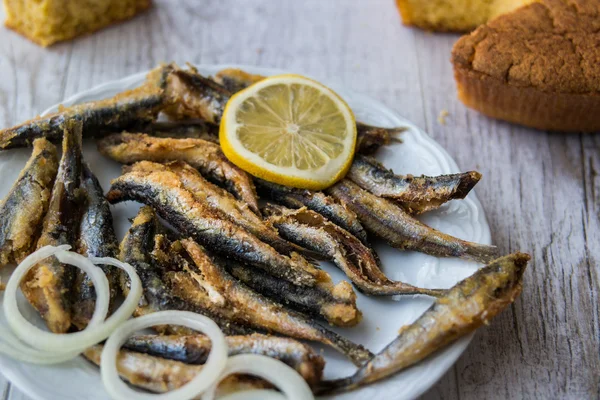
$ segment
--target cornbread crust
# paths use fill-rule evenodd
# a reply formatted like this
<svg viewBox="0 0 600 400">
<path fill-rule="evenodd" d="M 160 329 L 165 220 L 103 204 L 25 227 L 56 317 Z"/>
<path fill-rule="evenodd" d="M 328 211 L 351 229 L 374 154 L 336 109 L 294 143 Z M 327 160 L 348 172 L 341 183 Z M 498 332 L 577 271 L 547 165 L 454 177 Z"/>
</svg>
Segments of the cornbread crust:
<svg viewBox="0 0 600 400">
<path fill-rule="evenodd" d="M 426 30 L 446 32 L 465 32 L 473 30 L 480 25 L 497 16 L 536 0 L 395 0 L 401 15 L 403 23 L 410 26 L 416 26 Z"/>
<path fill-rule="evenodd" d="M 499 17 L 460 39 L 453 48 L 452 59 L 460 99 L 466 105 L 488 116 L 543 130 L 574 132 L 587 132 L 600 131 L 600 0 L 544 0 Z"/>
<path fill-rule="evenodd" d="M 78 36 L 92 33 L 108 26 L 131 18 L 151 7 L 153 0 L 3 0 L 6 15 L 5 26 L 26 37 L 37 44 L 46 47 L 60 41 L 68 40 Z"/>
</svg>

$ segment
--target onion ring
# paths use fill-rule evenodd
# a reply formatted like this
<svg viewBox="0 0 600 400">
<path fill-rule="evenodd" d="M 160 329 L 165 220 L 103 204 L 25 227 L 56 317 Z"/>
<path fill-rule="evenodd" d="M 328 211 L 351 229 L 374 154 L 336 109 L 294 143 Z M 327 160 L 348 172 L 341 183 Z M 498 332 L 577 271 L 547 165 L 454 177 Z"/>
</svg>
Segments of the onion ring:
<svg viewBox="0 0 600 400">
<path fill-rule="evenodd" d="M 101 358 L 101 374 L 104 385 L 111 398 L 115 400 L 188 400 L 201 394 L 218 380 L 227 363 L 227 346 L 224 335 L 215 322 L 208 318 L 199 314 L 183 311 L 160 311 L 127 321 L 117 328 L 105 343 Z M 204 333 L 211 339 L 211 351 L 205 364 L 200 373 L 188 383 L 178 389 L 162 394 L 151 394 L 141 393 L 132 389 L 120 379 L 117 369 L 117 355 L 120 348 L 133 333 L 145 328 L 164 324 L 181 325 Z"/>
<path fill-rule="evenodd" d="M 243 373 L 259 377 L 264 379 L 275 385 L 284 395 L 289 400 L 313 400 L 314 397 L 310 388 L 304 379 L 295 370 L 284 363 L 276 359 L 262 355 L 252 354 L 241 354 L 229 357 L 225 369 L 219 379 L 205 394 L 201 400 L 213 400 L 216 389 L 220 381 L 227 376 L 236 373 Z"/>
<path fill-rule="evenodd" d="M 63 362 L 76 357 L 87 348 L 105 339 L 121 324 L 130 317 L 140 300 L 143 290 L 141 282 L 134 268 L 130 265 L 111 258 L 96 258 L 92 260 L 73 252 L 68 251 L 71 246 L 63 245 L 58 247 L 50 246 L 45 246 L 26 257 L 13 272 L 6 287 L 3 306 L 5 316 L 11 331 L 0 325 L 0 351 L 20 361 L 39 364 L 53 364 Z M 81 332 L 66 334 L 56 334 L 42 330 L 29 322 L 20 312 L 16 299 L 16 295 L 20 282 L 30 269 L 42 260 L 54 255 L 60 262 L 76 266 L 90 276 L 96 290 L 96 300 L 94 313 L 87 327 Z M 125 301 L 113 315 L 105 320 L 108 311 L 109 303 L 108 295 L 109 289 L 108 282 L 102 269 L 98 268 L 93 264 L 110 264 L 125 270 L 131 281 L 131 289 Z"/>
</svg>

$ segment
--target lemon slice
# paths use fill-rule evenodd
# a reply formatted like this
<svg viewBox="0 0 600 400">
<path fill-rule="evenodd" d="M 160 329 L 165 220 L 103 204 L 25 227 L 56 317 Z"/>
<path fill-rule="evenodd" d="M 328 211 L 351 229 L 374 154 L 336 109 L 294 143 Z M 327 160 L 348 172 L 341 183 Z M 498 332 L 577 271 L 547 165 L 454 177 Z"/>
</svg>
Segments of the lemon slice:
<svg viewBox="0 0 600 400">
<path fill-rule="evenodd" d="M 298 75 L 287 74 L 270 77 L 260 81 L 233 96 L 226 105 L 220 128 L 220 142 L 224 153 L 229 160 L 249 173 L 263 179 L 288 186 L 317 190 L 328 187 L 344 176 L 350 167 L 354 153 L 356 140 L 356 125 L 353 113 L 343 99 L 330 89 L 315 81 Z"/>
</svg>

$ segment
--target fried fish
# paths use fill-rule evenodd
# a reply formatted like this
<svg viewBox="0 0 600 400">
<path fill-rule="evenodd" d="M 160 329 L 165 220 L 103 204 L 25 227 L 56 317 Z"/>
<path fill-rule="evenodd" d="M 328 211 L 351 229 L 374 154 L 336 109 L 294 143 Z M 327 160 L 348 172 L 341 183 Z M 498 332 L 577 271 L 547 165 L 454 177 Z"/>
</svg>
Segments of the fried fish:
<svg viewBox="0 0 600 400">
<path fill-rule="evenodd" d="M 438 231 L 422 223 L 395 204 L 390 201 L 367 192 L 346 178 L 326 190 L 329 194 L 348 205 L 358 216 L 362 224 L 372 233 L 383 239 L 392 246 L 404 250 L 412 250 L 439 257 L 457 257 L 474 260 L 485 263 L 495 259 L 498 252 L 496 247 L 465 241 Z"/>
<path fill-rule="evenodd" d="M 177 389 L 188 383 L 199 374 L 204 367 L 200 365 L 189 365 L 184 363 L 127 350 L 119 350 L 117 357 L 117 371 L 122 379 L 139 388 L 156 393 L 163 393 Z M 272 388 L 268 382 L 251 376 L 235 374 L 224 378 L 217 387 L 216 394 L 217 398 L 237 391 Z M 96 365 L 100 365 L 103 346 L 98 344 L 88 349 L 83 353 L 84 357 Z"/>
<path fill-rule="evenodd" d="M 83 163 L 82 168 L 81 187 L 84 198 L 84 207 L 79 228 L 79 235 L 76 248 L 79 253 L 87 257 L 117 257 L 119 244 L 115 234 L 109 203 L 105 199 L 103 190 L 98 180 L 87 164 Z M 84 272 L 77 270 L 75 279 L 72 318 L 72 323 L 80 329 L 84 329 L 92 318 L 95 308 L 96 293 L 90 278 Z M 112 306 L 119 291 L 118 272 L 112 266 L 101 266 L 109 282 L 109 299 Z"/>
<path fill-rule="evenodd" d="M 433 296 L 440 296 L 444 294 L 445 290 L 419 288 L 402 282 L 395 282 L 386 277 L 380 269 L 377 257 L 370 249 L 365 246 L 355 237 L 338 226 L 328 221 L 321 215 L 305 208 L 295 210 L 285 209 L 284 207 L 269 205 L 262 211 L 269 216 L 268 221 L 275 226 L 284 237 L 291 241 L 321 254 L 338 266 L 359 290 L 365 294 L 381 296 L 417 294 L 423 294 Z"/>
<path fill-rule="evenodd" d="M 139 128 L 140 132 L 148 134 L 152 136 L 166 138 L 175 138 L 180 139 L 185 138 L 200 139 L 210 141 L 215 143 L 219 142 L 219 134 L 218 127 L 201 120 L 195 120 L 173 121 L 156 121 Z"/>
<path fill-rule="evenodd" d="M 202 247 L 189 238 L 181 241 L 188 262 L 179 264 L 184 265 L 184 270 L 180 272 L 168 272 L 164 277 L 171 285 L 176 294 L 188 302 L 207 308 L 238 324 L 251 327 L 268 332 L 275 332 L 294 338 L 321 342 L 334 348 L 347 356 L 359 366 L 372 356 L 370 352 L 362 347 L 324 328 L 301 314 L 291 310 L 253 291 L 232 277 L 226 270 L 224 265 L 232 261 L 224 260 L 209 256 Z M 349 311 L 355 313 L 355 307 Z"/>
<path fill-rule="evenodd" d="M 140 161 L 150 161 L 162 163 L 172 161 L 183 161 L 200 171 L 203 175 L 211 180 L 224 186 L 240 200 L 244 201 L 254 212 L 259 213 L 256 193 L 251 177 L 245 172 L 227 160 L 218 144 L 199 139 L 180 139 L 152 137 L 144 134 L 121 133 L 108 136 L 98 142 L 98 148 L 101 153 L 123 164 L 130 164 Z"/>
<path fill-rule="evenodd" d="M 254 334 L 243 336 L 226 336 L 229 357 L 240 354 L 256 354 L 268 356 L 279 360 L 296 370 L 307 382 L 310 386 L 314 386 L 321 381 L 326 361 L 310 347 L 293 339 L 260 334 Z M 212 346 L 209 338 L 203 335 L 143 335 L 132 337 L 124 344 L 124 348 L 137 352 L 194 365 L 200 365 L 206 362 Z"/>
<path fill-rule="evenodd" d="M 167 114 L 179 119 L 184 118 L 199 118 L 216 125 L 219 124 L 226 104 L 231 96 L 230 92 L 222 86 L 198 73 L 196 69 L 188 64 L 189 69 L 184 70 L 177 68 L 168 76 L 167 94 L 170 102 L 172 105 L 166 110 Z"/>
<path fill-rule="evenodd" d="M 251 74 L 240 69 L 234 68 L 227 68 L 219 71 L 212 79 L 232 93 L 236 93 L 257 82 L 264 80 L 265 76 L 255 74 Z"/>
<path fill-rule="evenodd" d="M 186 190 L 176 174 L 169 171 L 131 171 L 112 181 L 112 186 L 106 197 L 112 204 L 128 200 L 135 200 L 152 206 L 158 214 L 181 233 L 191 236 L 214 251 L 266 270 L 271 274 L 301 285 L 313 285 L 328 280 L 329 276 L 315 267 L 297 254 L 287 257 L 280 254 L 274 249 L 228 219 L 224 219 L 208 206 L 195 200 L 192 194 Z"/>
<path fill-rule="evenodd" d="M 82 155 L 81 151 L 82 137 L 82 123 L 72 119 L 65 124 L 63 140 L 63 153 L 60 162 L 57 176 L 53 187 L 47 214 L 44 219 L 41 235 L 37 243 L 37 248 L 49 245 L 57 246 L 67 244 L 74 246 L 80 221 L 83 198 L 80 186 Z M 55 333 L 66 333 L 71 325 L 71 299 L 75 274 L 75 267 L 60 263 L 54 256 L 41 261 L 28 272 L 21 284 L 21 288 L 28 301 L 41 315 L 50 330 Z"/>
<path fill-rule="evenodd" d="M 164 164 L 143 161 L 133 165 L 128 171 L 148 172 L 159 171 L 170 171 L 177 175 L 184 188 L 191 192 L 196 200 L 210 206 L 215 212 L 220 214 L 222 218 L 227 219 L 240 226 L 280 252 L 288 255 L 294 251 L 301 253 L 308 251 L 281 238 L 275 229 L 266 223 L 249 209 L 248 205 L 236 199 L 227 191 L 207 181 L 193 168 L 186 163 L 181 161 Z"/>
<path fill-rule="evenodd" d="M 155 240 L 156 235 L 161 229 L 155 213 L 151 208 L 146 206 L 141 208 L 120 246 L 120 259 L 132 265 L 136 270 L 142 282 L 144 292 L 141 303 L 134 312 L 134 316 L 139 316 L 159 311 L 171 310 L 190 311 L 205 315 L 211 318 L 226 332 L 232 334 L 244 334 L 249 330 L 240 328 L 205 309 L 193 307 L 175 294 L 163 279 L 163 269 L 164 265 L 155 263 L 151 255 L 156 245 Z M 160 332 L 167 332 L 189 334 L 190 330 L 180 327 L 160 326 L 154 328 Z M 121 288 L 126 295 L 129 291 L 128 282 L 123 274 L 121 276 Z"/>
<path fill-rule="evenodd" d="M 113 132 L 123 130 L 144 122 L 154 120 L 159 112 L 166 104 L 165 93 L 167 78 L 173 69 L 174 65 L 161 65 L 150 72 L 144 84 L 137 88 L 118 94 L 114 97 L 103 100 L 84 103 L 68 107 L 63 107 L 56 112 L 42 117 L 38 117 L 13 127 L 0 130 L 0 150 L 9 148 L 30 146 L 36 138 L 44 137 L 52 141 L 57 141 L 61 139 L 65 125 L 68 121 L 78 120 L 83 123 L 85 135 L 95 135 L 101 132 Z"/>
<path fill-rule="evenodd" d="M 378 196 L 390 199 L 395 201 L 409 212 L 413 214 L 418 214 L 438 208 L 445 203 L 454 199 L 463 199 L 481 179 L 481 174 L 475 171 L 431 177 L 427 176 L 397 175 L 392 172 L 375 160 L 369 157 L 357 155 L 346 177 L 362 188 Z"/>
<path fill-rule="evenodd" d="M 337 201 L 321 192 L 316 192 L 308 190 L 288 187 L 256 178 L 255 182 L 261 194 L 266 196 L 276 202 L 291 208 L 296 208 L 306 207 L 324 216 L 331 222 L 339 226 L 359 239 L 363 244 L 368 245 L 367 235 L 356 214 L 344 204 Z"/>
<path fill-rule="evenodd" d="M 398 337 L 389 344 L 376 356 L 361 368 L 352 377 L 329 382 L 324 382 L 320 392 L 335 392 L 351 390 L 383 379 L 399 372 L 417 363 L 437 351 L 485 324 L 511 304 L 520 294 L 522 287 L 522 277 L 530 258 L 527 254 L 516 253 L 495 260 L 469 277 L 455 285 L 446 295 L 439 299 L 420 317 L 413 323 L 402 328 Z"/>
<path fill-rule="evenodd" d="M 34 141 L 32 154 L 27 163 L 5 198 L 0 202 L 0 267 L 10 263 L 20 263 L 33 249 L 41 230 L 41 224 L 49 205 L 52 187 L 58 168 L 57 152 L 55 146 L 45 139 L 41 138 Z"/>
<path fill-rule="evenodd" d="M 359 122 L 357 122 L 357 139 L 356 148 L 357 153 L 368 155 L 375 153 L 380 147 L 388 145 L 395 142 L 401 144 L 401 140 L 397 137 L 408 128 L 404 127 L 386 128 L 369 125 Z"/>
</svg>

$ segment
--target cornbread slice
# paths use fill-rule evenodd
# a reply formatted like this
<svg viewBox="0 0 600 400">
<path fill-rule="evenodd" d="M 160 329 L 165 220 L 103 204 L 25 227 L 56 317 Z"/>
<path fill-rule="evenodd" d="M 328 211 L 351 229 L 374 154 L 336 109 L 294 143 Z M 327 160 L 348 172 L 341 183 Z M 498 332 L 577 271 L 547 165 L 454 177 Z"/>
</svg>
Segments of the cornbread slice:
<svg viewBox="0 0 600 400">
<path fill-rule="evenodd" d="M 472 30 L 491 19 L 497 16 L 515 9 L 519 7 L 530 3 L 535 0 L 396 0 L 404 24 L 414 26 L 433 31 L 450 31 L 463 32 Z"/>
<path fill-rule="evenodd" d="M 575 132 L 600 131 L 600 0 L 543 0 L 499 17 L 460 39 L 453 48 L 452 57 L 459 98 L 468 106 L 489 116 L 543 130 Z"/>
<path fill-rule="evenodd" d="M 151 6 L 151 0 L 3 0 L 6 16 L 5 25 L 25 36 L 39 45 L 48 46 L 59 41 L 68 40 L 80 35 L 93 32 L 109 25 L 132 17 Z"/>
</svg>

